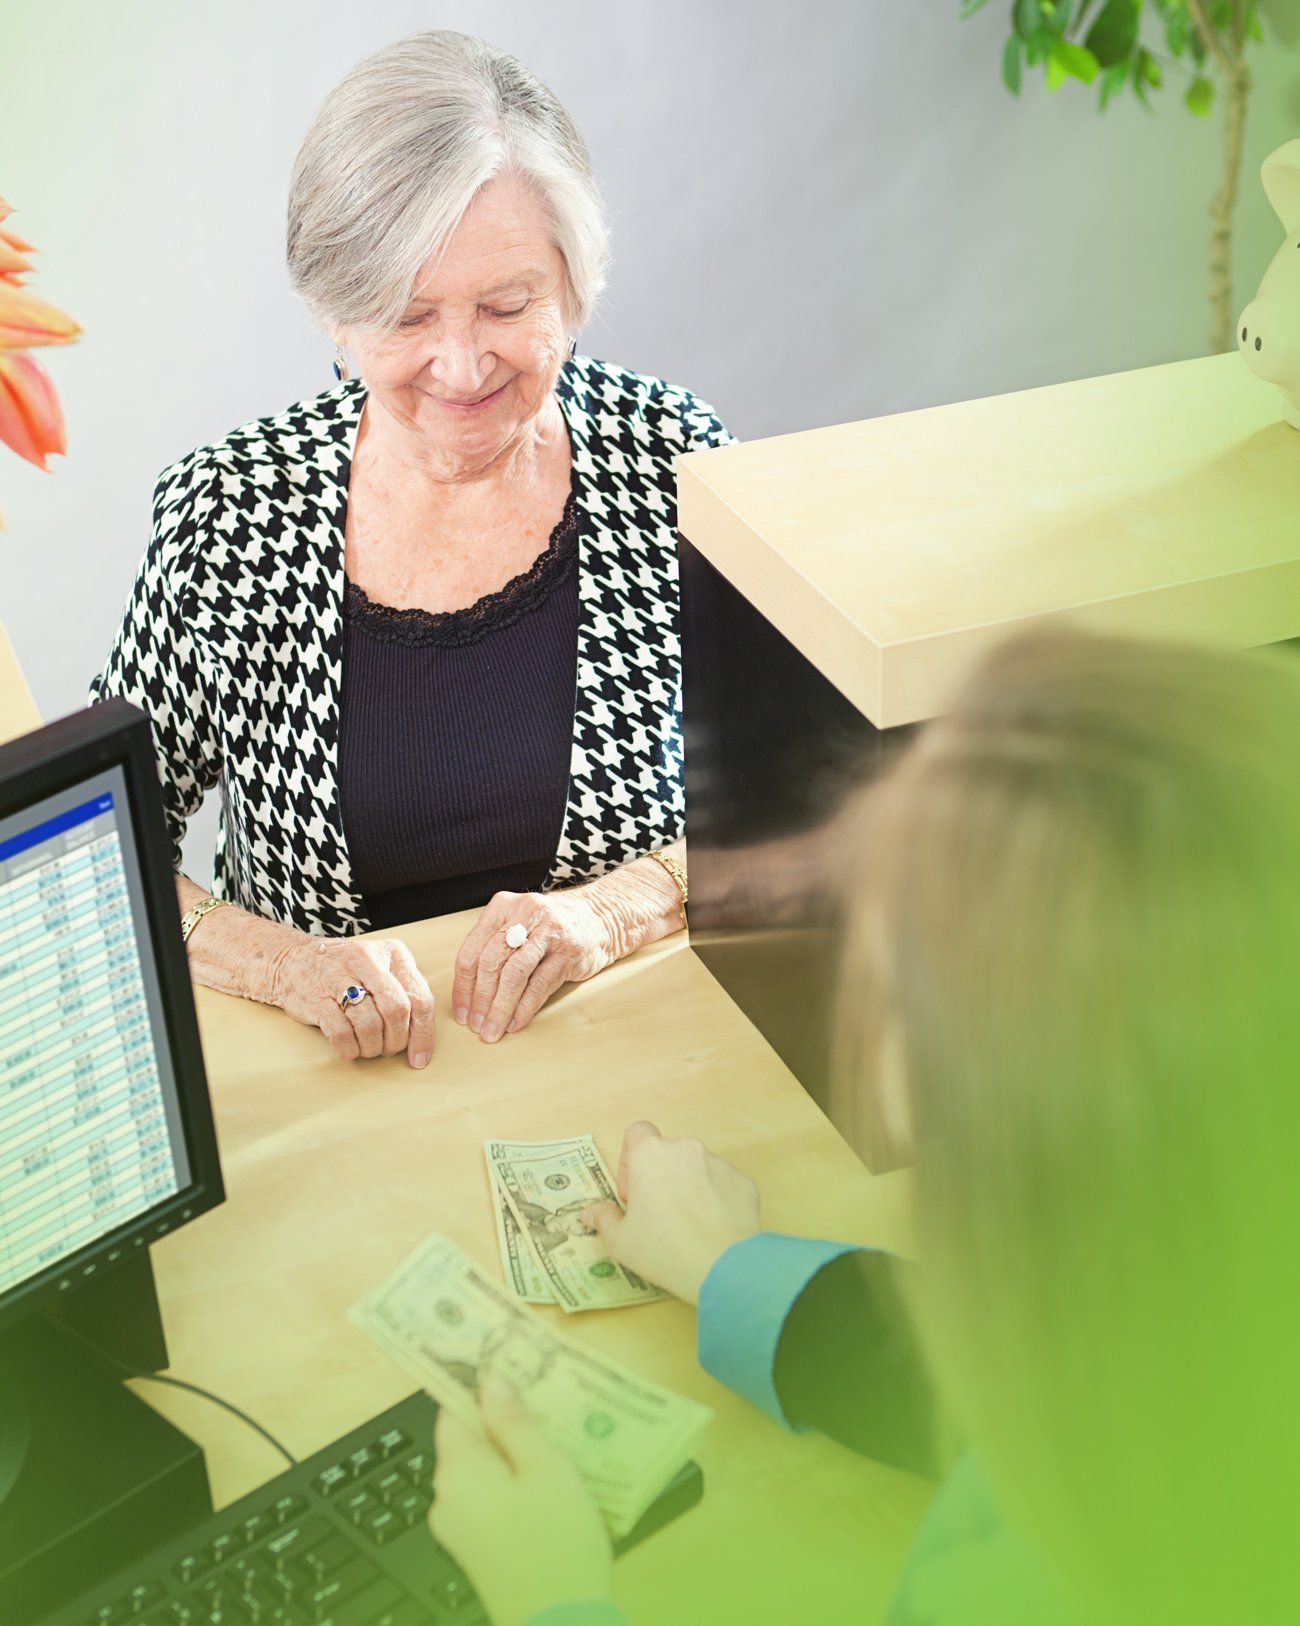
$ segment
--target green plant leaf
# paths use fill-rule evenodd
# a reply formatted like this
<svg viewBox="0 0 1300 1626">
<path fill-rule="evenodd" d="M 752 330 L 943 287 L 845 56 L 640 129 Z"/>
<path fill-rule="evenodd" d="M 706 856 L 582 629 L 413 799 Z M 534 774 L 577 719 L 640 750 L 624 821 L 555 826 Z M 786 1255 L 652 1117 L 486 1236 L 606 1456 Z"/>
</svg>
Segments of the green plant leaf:
<svg viewBox="0 0 1300 1626">
<path fill-rule="evenodd" d="M 1248 6 L 1246 17 L 1246 33 L 1248 37 L 1261 42 L 1264 36 L 1256 7 L 1253 3 Z"/>
<path fill-rule="evenodd" d="M 1192 113 L 1200 117 L 1209 117 L 1214 97 L 1214 86 L 1212 81 L 1204 76 L 1197 76 L 1189 86 L 1184 97 L 1185 104 Z"/>
<path fill-rule="evenodd" d="M 1081 80 L 1086 83 L 1091 83 L 1096 79 L 1099 69 L 1097 60 L 1093 53 L 1084 47 L 1065 41 L 1059 41 L 1053 46 L 1052 59 L 1059 62 L 1065 73 Z"/>
<path fill-rule="evenodd" d="M 1024 41 L 1030 42 L 1039 31 L 1042 23 L 1039 0 L 1015 0 L 1012 13 L 1012 24 L 1014 32 Z"/>
<path fill-rule="evenodd" d="M 1130 56 L 1138 37 L 1139 19 L 1139 7 L 1135 0 L 1109 0 L 1086 36 L 1085 45 L 1102 68 L 1107 68 Z"/>
<path fill-rule="evenodd" d="M 1187 47 L 1191 33 L 1191 24 L 1189 14 L 1180 6 L 1167 13 L 1165 21 L 1165 36 L 1168 49 L 1171 55 L 1177 59 Z"/>
<path fill-rule="evenodd" d="M 1111 98 L 1121 89 L 1128 78 L 1132 63 L 1131 59 L 1114 65 L 1102 72 L 1099 101 L 1100 110 L 1104 110 Z"/>
<path fill-rule="evenodd" d="M 1163 71 L 1157 59 L 1144 48 L 1138 52 L 1139 76 L 1154 88 L 1159 88 L 1163 82 Z"/>
<path fill-rule="evenodd" d="M 1068 76 L 1067 70 L 1054 51 L 1047 59 L 1045 74 L 1046 89 L 1050 92 L 1057 90 L 1065 81 Z"/>
<path fill-rule="evenodd" d="M 986 4 L 988 0 L 962 0 L 959 12 L 959 20 L 964 20 L 973 15 Z"/>
<path fill-rule="evenodd" d="M 1002 62 L 1002 75 L 1004 83 L 1012 94 L 1018 96 L 1021 88 L 1021 67 L 1022 43 L 1016 34 L 1008 37 L 1004 50 Z"/>
</svg>

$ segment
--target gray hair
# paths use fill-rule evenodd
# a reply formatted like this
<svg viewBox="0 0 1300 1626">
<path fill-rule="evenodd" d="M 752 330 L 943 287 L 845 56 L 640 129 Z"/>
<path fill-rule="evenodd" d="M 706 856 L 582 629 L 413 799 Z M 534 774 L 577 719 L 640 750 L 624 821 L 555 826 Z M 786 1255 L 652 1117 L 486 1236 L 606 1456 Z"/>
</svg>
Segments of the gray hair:
<svg viewBox="0 0 1300 1626">
<path fill-rule="evenodd" d="M 554 243 L 565 264 L 566 314 L 573 332 L 585 324 L 604 285 L 610 255 L 603 205 L 585 144 L 570 116 L 552 92 L 518 60 L 467 34 L 439 29 L 403 39 L 365 58 L 352 69 L 322 104 L 296 156 L 288 198 L 287 262 L 294 289 L 323 326 L 384 331 L 395 325 L 410 299 L 420 267 L 442 253 L 478 190 L 496 176 L 517 176 L 535 189 L 549 214 Z"/>
</svg>

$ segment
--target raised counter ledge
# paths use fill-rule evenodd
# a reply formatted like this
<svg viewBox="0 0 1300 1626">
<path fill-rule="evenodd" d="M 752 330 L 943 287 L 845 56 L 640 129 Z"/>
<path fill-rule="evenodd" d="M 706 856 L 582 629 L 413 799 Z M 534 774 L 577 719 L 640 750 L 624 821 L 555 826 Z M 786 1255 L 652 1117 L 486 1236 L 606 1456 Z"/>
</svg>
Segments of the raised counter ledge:
<svg viewBox="0 0 1300 1626">
<path fill-rule="evenodd" d="M 684 537 L 878 729 L 934 716 L 970 658 L 1021 623 L 1064 614 L 1113 630 L 1254 645 L 1300 636 L 1300 434 L 1282 421 L 1282 398 L 1230 353 L 905 413 L 690 454 L 678 460 L 679 528 Z"/>
</svg>

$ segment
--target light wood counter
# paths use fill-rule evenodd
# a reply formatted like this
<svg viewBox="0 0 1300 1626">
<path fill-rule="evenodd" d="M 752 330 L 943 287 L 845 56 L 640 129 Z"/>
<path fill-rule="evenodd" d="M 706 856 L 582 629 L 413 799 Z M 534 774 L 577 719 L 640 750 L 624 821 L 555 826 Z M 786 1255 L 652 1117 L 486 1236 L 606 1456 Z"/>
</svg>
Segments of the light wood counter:
<svg viewBox="0 0 1300 1626">
<path fill-rule="evenodd" d="M 1243 647 L 1300 636 L 1300 435 L 1284 423 L 1279 392 L 1252 376 L 1234 353 L 899 414 L 698 453 L 679 459 L 679 529 L 694 547 L 878 729 L 935 716 L 969 659 L 1021 622 L 1070 613 L 1113 631 L 1219 640 Z"/>
<path fill-rule="evenodd" d="M 872 1178 L 679 935 L 558 996 L 525 1032 L 489 1047 L 444 1015 L 431 1067 L 417 1075 L 400 1058 L 348 1064 L 335 1061 L 320 1035 L 268 1008 L 200 990 L 198 1001 L 229 1201 L 152 1250 L 175 1374 L 217 1390 L 305 1455 L 409 1391 L 413 1385 L 344 1320 L 345 1308 L 431 1230 L 443 1230 L 495 1273 L 499 1267 L 481 1144 L 488 1135 L 535 1139 L 590 1131 L 612 1164 L 628 1121 L 649 1116 L 667 1133 L 698 1135 L 760 1181 L 770 1227 L 897 1246 L 904 1232 L 904 1177 Z M 694 1311 L 671 1302 L 565 1318 L 558 1308 L 538 1312 L 650 1377 L 713 1406 L 717 1415 L 698 1454 L 706 1481 L 704 1504 L 618 1563 L 618 1597 L 634 1623 L 873 1619 L 881 1612 L 931 1487 L 814 1436 L 789 1436 L 703 1373 L 695 1362 Z M 249 1430 L 198 1398 L 143 1384 L 138 1390 L 205 1446 L 219 1505 L 275 1473 L 279 1458 Z M 453 957 L 473 912 L 402 930 L 446 1010 Z"/>
<path fill-rule="evenodd" d="M 0 623 L 0 745 L 40 726 L 41 720 L 29 687 L 21 670 L 4 626 Z"/>
</svg>

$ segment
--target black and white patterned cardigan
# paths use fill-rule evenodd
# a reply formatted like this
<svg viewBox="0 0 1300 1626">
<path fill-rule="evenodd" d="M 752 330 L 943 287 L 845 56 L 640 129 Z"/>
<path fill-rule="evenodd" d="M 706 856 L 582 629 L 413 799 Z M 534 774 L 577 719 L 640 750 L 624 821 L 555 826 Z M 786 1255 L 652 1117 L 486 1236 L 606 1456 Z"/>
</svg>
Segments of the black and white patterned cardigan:
<svg viewBox="0 0 1300 1626">
<path fill-rule="evenodd" d="M 368 927 L 346 851 L 337 779 L 343 633 L 344 527 L 352 450 L 366 392 L 363 380 L 351 380 L 198 448 L 161 472 L 155 492 L 152 536 L 106 667 L 91 685 L 91 701 L 119 694 L 150 713 L 175 863 L 179 870 L 184 828 L 210 788 L 221 786 L 214 891 L 250 910 L 320 935 L 347 935 Z M 575 715 L 567 806 L 547 888 L 590 879 L 678 838 L 683 829 L 675 458 L 732 439 L 709 406 L 682 389 L 589 358 L 577 356 L 563 367 L 555 389 L 570 433 L 579 516 L 579 618 Z"/>
</svg>

